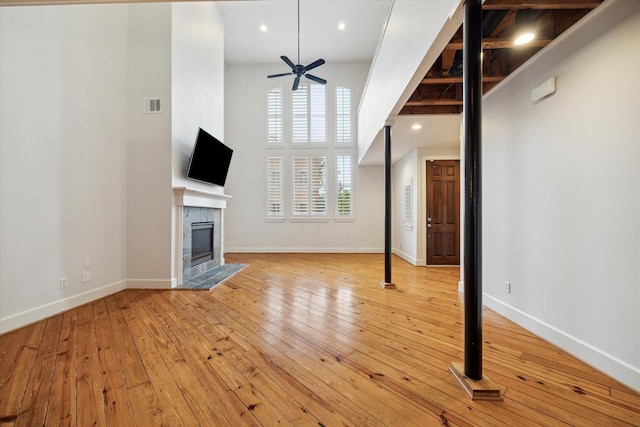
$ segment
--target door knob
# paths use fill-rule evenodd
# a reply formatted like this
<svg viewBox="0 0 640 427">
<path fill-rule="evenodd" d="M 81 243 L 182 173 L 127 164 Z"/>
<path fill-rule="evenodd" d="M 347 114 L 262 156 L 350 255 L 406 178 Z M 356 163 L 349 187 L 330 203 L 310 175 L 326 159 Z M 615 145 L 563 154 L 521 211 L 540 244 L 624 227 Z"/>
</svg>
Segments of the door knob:
<svg viewBox="0 0 640 427">
<path fill-rule="evenodd" d="M 427 227 L 430 227 L 428 228 L 432 227 L 432 224 L 427 224 Z"/>
</svg>

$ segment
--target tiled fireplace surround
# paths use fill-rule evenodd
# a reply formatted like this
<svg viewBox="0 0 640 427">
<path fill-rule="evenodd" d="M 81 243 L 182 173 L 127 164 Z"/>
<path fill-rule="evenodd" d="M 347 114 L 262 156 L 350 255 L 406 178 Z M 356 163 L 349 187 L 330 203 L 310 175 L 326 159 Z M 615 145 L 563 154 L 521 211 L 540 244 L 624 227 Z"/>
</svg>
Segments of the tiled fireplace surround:
<svg viewBox="0 0 640 427">
<path fill-rule="evenodd" d="M 175 187 L 174 192 L 174 201 L 176 209 L 176 221 L 175 232 L 177 280 L 176 286 L 180 286 L 189 280 L 198 276 L 216 267 L 224 264 L 223 226 L 224 210 L 230 196 L 222 194 L 191 189 L 184 187 Z M 191 243 L 192 224 L 199 222 L 214 222 L 213 260 L 191 267 Z"/>
</svg>

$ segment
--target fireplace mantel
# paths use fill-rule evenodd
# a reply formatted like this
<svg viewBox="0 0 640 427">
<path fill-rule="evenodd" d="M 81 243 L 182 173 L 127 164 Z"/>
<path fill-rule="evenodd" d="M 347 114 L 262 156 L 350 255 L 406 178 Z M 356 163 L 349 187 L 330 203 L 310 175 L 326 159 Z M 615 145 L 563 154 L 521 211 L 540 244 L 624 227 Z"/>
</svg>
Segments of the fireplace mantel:
<svg viewBox="0 0 640 427">
<path fill-rule="evenodd" d="M 227 206 L 227 201 L 232 197 L 228 195 L 210 192 L 184 187 L 173 187 L 173 191 L 175 198 L 175 202 L 177 206 L 186 206 L 201 207 L 225 209 Z"/>
</svg>

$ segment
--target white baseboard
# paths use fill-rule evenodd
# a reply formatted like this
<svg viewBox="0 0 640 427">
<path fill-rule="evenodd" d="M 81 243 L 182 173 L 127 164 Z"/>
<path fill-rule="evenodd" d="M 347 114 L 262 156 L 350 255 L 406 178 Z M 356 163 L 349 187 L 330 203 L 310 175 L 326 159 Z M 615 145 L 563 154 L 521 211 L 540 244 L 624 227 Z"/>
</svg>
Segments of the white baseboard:
<svg viewBox="0 0 640 427">
<path fill-rule="evenodd" d="M 483 297 L 484 305 L 533 333 L 548 341 L 593 367 L 605 373 L 635 390 L 640 391 L 640 368 L 617 358 L 598 348 L 571 335 L 551 325 L 501 301 L 485 293 Z"/>
<path fill-rule="evenodd" d="M 413 265 L 416 266 L 421 265 L 417 263 L 420 261 L 416 258 L 409 255 L 398 249 L 394 249 L 393 248 L 392 253 L 398 256 Z"/>
<path fill-rule="evenodd" d="M 52 316 L 84 304 L 120 291 L 126 289 L 127 285 L 127 281 L 120 281 L 98 288 L 94 289 L 59 300 L 0 319 L 0 333 L 4 333 L 11 330 L 16 329 Z"/>
<path fill-rule="evenodd" d="M 334 247 L 325 248 L 311 247 L 306 248 L 302 247 L 225 247 L 225 253 L 303 253 L 384 253 L 384 248 L 356 248 Z"/>
<path fill-rule="evenodd" d="M 132 289 L 170 289 L 176 286 L 177 282 L 175 278 L 173 279 L 131 279 L 127 280 L 127 288 Z"/>
</svg>

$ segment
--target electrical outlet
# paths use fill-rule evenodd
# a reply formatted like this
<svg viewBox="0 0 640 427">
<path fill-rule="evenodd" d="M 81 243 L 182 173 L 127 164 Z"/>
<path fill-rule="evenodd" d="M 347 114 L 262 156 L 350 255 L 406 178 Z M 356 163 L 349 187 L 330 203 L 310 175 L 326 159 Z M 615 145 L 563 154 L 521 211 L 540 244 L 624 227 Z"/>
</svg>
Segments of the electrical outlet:
<svg viewBox="0 0 640 427">
<path fill-rule="evenodd" d="M 60 278 L 59 281 L 60 288 L 63 289 L 67 287 L 67 280 L 64 276 L 63 278 Z"/>
<path fill-rule="evenodd" d="M 91 266 L 91 259 L 89 258 L 85 258 L 84 261 L 84 267 L 85 269 L 89 269 Z"/>
<path fill-rule="evenodd" d="M 91 281 L 91 273 L 89 272 L 84 272 L 86 273 L 82 273 L 81 278 L 81 283 L 86 283 Z"/>
<path fill-rule="evenodd" d="M 505 293 L 511 293 L 511 283 L 509 281 L 505 281 Z"/>
</svg>

